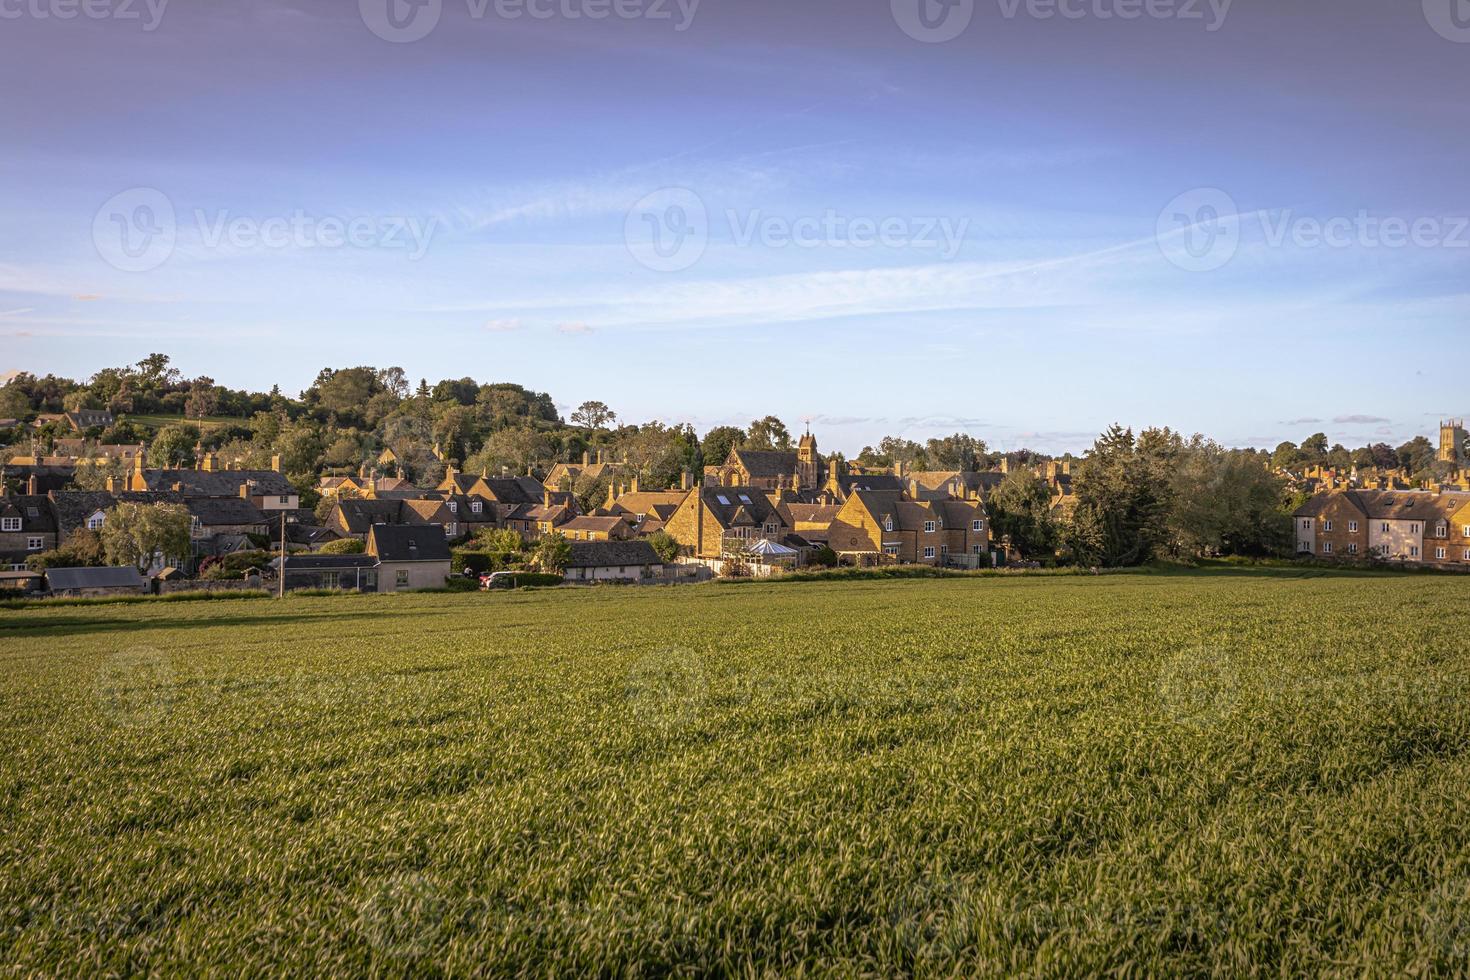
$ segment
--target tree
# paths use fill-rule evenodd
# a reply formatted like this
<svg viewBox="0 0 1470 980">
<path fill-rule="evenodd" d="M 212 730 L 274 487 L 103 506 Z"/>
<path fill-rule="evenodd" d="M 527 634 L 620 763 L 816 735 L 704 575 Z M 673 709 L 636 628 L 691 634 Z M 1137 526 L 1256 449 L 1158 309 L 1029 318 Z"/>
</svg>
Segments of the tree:
<svg viewBox="0 0 1470 980">
<path fill-rule="evenodd" d="M 499 554 L 520 554 L 524 548 L 524 541 L 518 533 L 512 530 L 504 529 L 483 528 L 477 533 L 476 544 L 479 550 Z"/>
<path fill-rule="evenodd" d="M 123 503 L 114 508 L 107 516 L 100 533 L 102 546 L 108 563 L 115 566 L 130 565 L 145 574 L 156 560 L 183 560 L 190 553 L 192 517 L 186 507 L 172 504 L 146 504 Z"/>
<path fill-rule="evenodd" d="M 148 448 L 148 463 L 155 468 L 165 469 L 185 467 L 193 463 L 195 447 L 200 439 L 200 432 L 196 426 L 188 424 L 173 424 L 161 428 Z"/>
<path fill-rule="evenodd" d="M 1295 469 L 1305 460 L 1306 456 L 1294 443 L 1287 441 L 1278 445 L 1271 458 L 1273 468 L 1285 471 L 1290 471 Z"/>
<path fill-rule="evenodd" d="M 31 414 L 32 408 L 30 398 L 19 386 L 7 383 L 0 391 L 0 418 L 10 418 L 23 420 Z"/>
<path fill-rule="evenodd" d="M 762 419 L 754 421 L 750 424 L 746 448 L 754 450 L 777 450 L 788 451 L 793 448 L 793 440 L 785 424 L 776 416 L 768 416 Z"/>
<path fill-rule="evenodd" d="M 680 552 L 680 546 L 677 540 L 663 530 L 659 530 L 646 539 L 665 564 L 674 564 L 678 557 Z"/>
<path fill-rule="evenodd" d="M 989 450 L 985 442 L 967 434 L 957 433 L 943 438 L 929 440 L 926 449 L 928 464 L 938 470 L 951 471 L 977 471 L 986 459 Z"/>
<path fill-rule="evenodd" d="M 71 533 L 60 547 L 28 558 L 27 565 L 31 571 L 42 571 L 53 568 L 94 567 L 101 566 L 105 563 L 105 555 L 100 535 L 94 531 L 82 528 Z"/>
<path fill-rule="evenodd" d="M 1431 471 L 1438 458 L 1436 446 L 1423 436 L 1419 436 L 1397 449 L 1399 465 L 1413 477 Z"/>
<path fill-rule="evenodd" d="M 1140 452 L 1140 444 L 1131 431 L 1114 425 L 1097 440 L 1090 455 L 1082 462 L 1073 481 L 1077 501 L 1070 544 L 1080 560 L 1116 567 L 1139 564 L 1152 558 L 1165 533 L 1169 487 L 1159 483 L 1159 461 L 1162 437 L 1152 438 L 1147 452 Z"/>
<path fill-rule="evenodd" d="M 538 542 L 533 555 L 533 563 L 538 570 L 546 574 L 562 574 L 571 558 L 571 545 L 560 532 L 553 532 L 542 537 Z"/>
<path fill-rule="evenodd" d="M 1300 447 L 1303 452 L 1315 457 L 1325 456 L 1329 448 L 1329 439 L 1324 433 L 1317 433 L 1304 440 Z"/>
<path fill-rule="evenodd" d="M 219 396 L 212 378 L 202 377 L 192 383 L 185 406 L 185 416 L 197 420 L 215 414 L 219 404 Z"/>
<path fill-rule="evenodd" d="M 1173 503 L 1169 521 L 1171 546 L 1176 552 L 1194 555 L 1229 554 L 1268 556 L 1285 552 L 1290 546 L 1292 517 L 1282 506 L 1287 482 L 1264 465 L 1252 452 L 1233 452 L 1198 435 L 1186 446 L 1173 477 Z"/>
<path fill-rule="evenodd" d="M 599 432 L 609 424 L 616 421 L 617 415 L 604 403 L 600 401 L 588 401 L 581 404 L 577 410 L 572 413 L 570 419 L 573 424 L 583 426 Z"/>
<path fill-rule="evenodd" d="M 747 439 L 746 431 L 736 426 L 718 426 L 707 432 L 701 443 L 702 456 L 707 465 L 717 466 L 722 465 L 727 461 L 732 450 L 744 446 Z"/>
<path fill-rule="evenodd" d="M 1029 470 L 1017 469 L 1010 472 L 992 492 L 988 504 L 992 533 L 1005 538 L 1025 556 L 1051 556 L 1056 549 L 1057 529 L 1051 514 L 1052 491 L 1046 481 L 1034 476 Z"/>
<path fill-rule="evenodd" d="M 363 554 L 365 550 L 365 545 L 363 541 L 357 538 L 345 538 L 325 544 L 318 550 L 318 554 L 327 555 L 348 555 Z"/>
</svg>

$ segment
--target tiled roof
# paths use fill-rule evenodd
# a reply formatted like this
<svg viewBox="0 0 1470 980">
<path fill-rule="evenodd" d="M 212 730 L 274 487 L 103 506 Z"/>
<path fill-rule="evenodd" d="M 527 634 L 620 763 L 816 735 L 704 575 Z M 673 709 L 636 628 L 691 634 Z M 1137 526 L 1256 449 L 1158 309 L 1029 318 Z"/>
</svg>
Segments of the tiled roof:
<svg viewBox="0 0 1470 980">
<path fill-rule="evenodd" d="M 567 569 L 574 568 L 623 567 L 628 566 L 661 565 L 663 561 L 647 541 L 571 542 L 571 556 L 566 565 Z"/>
<path fill-rule="evenodd" d="M 407 526 L 378 524 L 369 531 L 368 552 L 389 563 L 438 561 L 450 561 L 450 552 L 443 526 L 437 525 Z"/>
<path fill-rule="evenodd" d="M 282 474 L 271 470 L 244 470 L 210 471 L 186 469 L 169 470 L 144 470 L 144 479 L 150 490 L 171 490 L 176 488 L 185 495 L 214 496 L 239 496 L 242 487 L 252 483 L 251 494 L 261 496 L 283 496 L 296 495 L 297 491 Z"/>
<path fill-rule="evenodd" d="M 799 461 L 798 453 L 794 451 L 782 451 L 735 449 L 735 458 L 752 478 L 788 477 L 796 471 Z"/>
</svg>

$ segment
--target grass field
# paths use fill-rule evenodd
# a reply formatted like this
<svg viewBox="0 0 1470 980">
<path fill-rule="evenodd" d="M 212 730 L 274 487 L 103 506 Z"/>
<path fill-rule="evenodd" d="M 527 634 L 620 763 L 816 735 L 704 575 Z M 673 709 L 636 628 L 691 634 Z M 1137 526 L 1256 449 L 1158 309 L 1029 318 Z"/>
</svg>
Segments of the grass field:
<svg viewBox="0 0 1470 980">
<path fill-rule="evenodd" d="M 1466 974 L 1470 964 L 1470 590 L 1459 578 L 1306 576 L 1278 572 L 858 583 L 50 607 L 0 613 L 0 962 L 17 974 L 742 974 L 891 975 Z"/>
</svg>

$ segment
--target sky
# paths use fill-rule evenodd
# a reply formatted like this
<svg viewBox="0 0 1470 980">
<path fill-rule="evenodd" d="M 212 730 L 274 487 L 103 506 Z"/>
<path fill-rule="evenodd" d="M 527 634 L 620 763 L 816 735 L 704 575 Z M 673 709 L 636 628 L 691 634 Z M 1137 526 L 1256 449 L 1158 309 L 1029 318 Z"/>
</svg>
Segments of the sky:
<svg viewBox="0 0 1470 980">
<path fill-rule="evenodd" d="M 566 412 L 588 398 L 608 402 L 624 421 L 690 422 L 700 429 L 773 414 L 850 454 L 888 434 L 921 440 L 963 430 L 1005 450 L 1083 451 L 1108 424 L 1172 426 L 1232 444 L 1270 447 L 1320 431 L 1350 446 L 1435 433 L 1440 416 L 1470 415 L 1463 362 L 1470 317 L 1470 4 L 1463 0 L 410 0 L 0 0 L 0 370 L 78 376 L 165 351 L 183 372 L 235 388 L 301 390 L 324 367 L 401 365 L 414 379 L 468 376 L 551 392 Z"/>
</svg>

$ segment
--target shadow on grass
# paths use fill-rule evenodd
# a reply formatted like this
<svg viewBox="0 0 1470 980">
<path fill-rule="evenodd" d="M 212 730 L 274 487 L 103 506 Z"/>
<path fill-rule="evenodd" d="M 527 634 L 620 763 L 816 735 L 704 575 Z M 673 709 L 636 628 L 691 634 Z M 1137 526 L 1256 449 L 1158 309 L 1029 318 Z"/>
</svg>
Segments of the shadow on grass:
<svg viewBox="0 0 1470 980">
<path fill-rule="evenodd" d="M 1205 561 L 1195 565 L 1188 565 L 1160 562 L 1122 573 L 1152 577 L 1208 579 L 1215 578 L 1302 579 L 1360 579 L 1364 578 L 1393 579 L 1424 576 L 1437 578 L 1465 576 L 1461 573 L 1430 568 L 1330 565 L 1298 563 L 1251 563 L 1220 561 Z"/>
<path fill-rule="evenodd" d="M 97 633 L 118 633 L 247 627 L 252 628 L 308 624 L 340 620 L 347 616 L 355 621 L 373 619 L 399 618 L 404 614 L 400 611 L 365 612 L 358 608 L 331 613 L 295 613 L 276 615 L 265 613 L 255 615 L 188 619 L 128 619 L 94 616 L 24 616 L 8 617 L 0 622 L 0 636 L 46 637 L 75 636 Z"/>
</svg>

